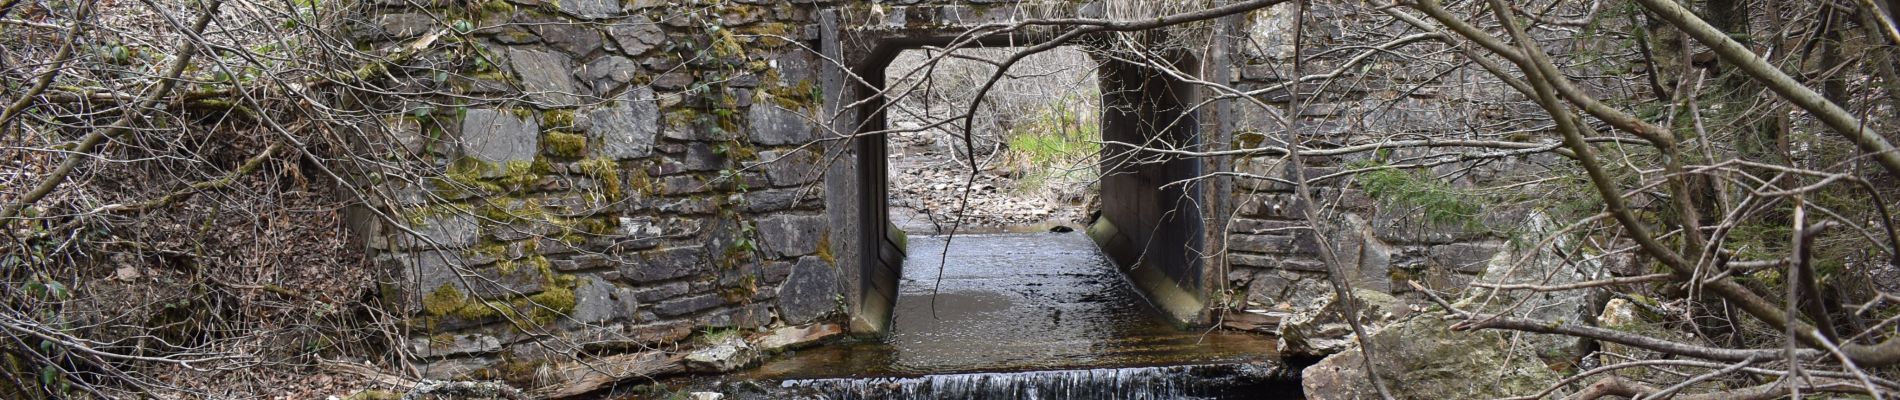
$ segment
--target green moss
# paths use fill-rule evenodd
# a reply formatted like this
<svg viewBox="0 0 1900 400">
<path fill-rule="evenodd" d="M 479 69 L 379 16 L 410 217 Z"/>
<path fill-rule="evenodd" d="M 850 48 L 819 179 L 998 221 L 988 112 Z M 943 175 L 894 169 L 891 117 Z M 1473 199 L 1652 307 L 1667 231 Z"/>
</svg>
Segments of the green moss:
<svg viewBox="0 0 1900 400">
<path fill-rule="evenodd" d="M 446 170 L 441 180 L 437 181 L 437 189 L 446 193 L 464 193 L 471 190 L 478 193 L 483 192 L 502 192 L 502 187 L 486 180 L 485 175 L 496 168 L 493 164 L 469 157 L 461 157 L 452 161 Z"/>
<path fill-rule="evenodd" d="M 539 122 L 543 128 L 569 128 L 573 127 L 575 120 L 575 115 L 574 111 L 567 109 L 554 109 L 541 112 Z"/>
<path fill-rule="evenodd" d="M 822 91 L 812 80 L 802 80 L 791 86 L 774 86 L 766 89 L 765 93 L 769 95 L 767 99 L 780 107 L 790 110 L 798 111 L 803 110 L 817 110 L 823 99 Z"/>
<path fill-rule="evenodd" d="M 550 156 L 565 158 L 580 158 L 586 150 L 587 139 L 584 135 L 555 131 L 547 132 L 542 141 L 543 147 Z"/>
<path fill-rule="evenodd" d="M 448 284 L 444 284 L 425 296 L 422 303 L 424 312 L 432 316 L 445 316 L 461 308 L 467 300 L 461 291 Z"/>
<path fill-rule="evenodd" d="M 506 187 L 517 188 L 535 184 L 539 182 L 542 176 L 550 172 L 552 168 L 551 163 L 541 158 L 531 161 L 516 160 L 505 163 L 500 176 L 494 180 Z"/>
<path fill-rule="evenodd" d="M 576 163 L 576 167 L 585 175 L 598 181 L 606 198 L 611 201 L 618 201 L 621 197 L 620 166 L 618 162 L 607 158 L 592 158 Z"/>
<path fill-rule="evenodd" d="M 1246 131 L 1235 134 L 1235 139 L 1240 149 L 1258 149 L 1267 137 L 1263 133 L 1251 131 Z"/>
<path fill-rule="evenodd" d="M 816 254 L 820 259 L 828 263 L 835 263 L 835 256 L 831 251 L 831 246 L 829 234 L 828 232 L 823 232 L 818 240 Z"/>
<path fill-rule="evenodd" d="M 490 0 L 482 3 L 476 11 L 478 16 L 495 16 L 510 15 L 517 9 L 514 5 L 504 0 Z"/>
<path fill-rule="evenodd" d="M 658 197 L 661 191 L 655 179 L 650 176 L 644 168 L 634 168 L 632 173 L 629 177 L 628 182 L 632 190 L 636 190 L 643 195 L 649 197 Z"/>
</svg>

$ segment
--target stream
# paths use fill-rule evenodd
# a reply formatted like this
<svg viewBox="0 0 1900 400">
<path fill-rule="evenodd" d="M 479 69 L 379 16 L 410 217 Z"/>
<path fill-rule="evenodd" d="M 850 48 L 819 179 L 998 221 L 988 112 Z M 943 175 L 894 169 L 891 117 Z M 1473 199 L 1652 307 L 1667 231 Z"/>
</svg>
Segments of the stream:
<svg viewBox="0 0 1900 400">
<path fill-rule="evenodd" d="M 1202 399 L 1300 399 L 1296 371 L 1278 362 L 1271 337 L 1221 330 L 1183 330 L 1155 312 L 1083 233 L 1015 233 L 912 237 L 891 333 L 882 339 L 833 344 L 785 354 L 751 370 L 695 385 L 740 399 L 1112 399 L 1145 400 Z"/>
</svg>

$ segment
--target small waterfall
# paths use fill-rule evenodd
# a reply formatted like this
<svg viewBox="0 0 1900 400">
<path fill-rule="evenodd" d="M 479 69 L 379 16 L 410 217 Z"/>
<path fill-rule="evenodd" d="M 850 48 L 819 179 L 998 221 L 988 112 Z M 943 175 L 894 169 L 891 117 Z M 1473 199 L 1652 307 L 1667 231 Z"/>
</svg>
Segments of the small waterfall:
<svg viewBox="0 0 1900 400">
<path fill-rule="evenodd" d="M 1290 380 L 1280 368 L 1256 364 L 1224 364 L 1151 367 L 930 375 L 918 377 L 849 378 L 790 380 L 782 382 L 782 388 L 818 399 L 847 400 L 891 399 L 896 400 L 1084 399 L 1123 400 L 1171 400 L 1300 398 L 1297 393 L 1281 396 L 1284 384 Z"/>
</svg>

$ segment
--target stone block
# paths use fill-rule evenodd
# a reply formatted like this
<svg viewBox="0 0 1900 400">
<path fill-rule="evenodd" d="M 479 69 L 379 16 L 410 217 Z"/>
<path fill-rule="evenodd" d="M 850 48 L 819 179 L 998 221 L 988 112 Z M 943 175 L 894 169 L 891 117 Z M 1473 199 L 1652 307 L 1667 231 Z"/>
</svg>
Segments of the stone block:
<svg viewBox="0 0 1900 400">
<path fill-rule="evenodd" d="M 384 240 L 374 240 L 370 243 L 377 248 L 408 249 L 420 249 L 439 248 L 448 249 L 463 248 L 474 244 L 481 238 L 481 228 L 476 218 L 472 215 L 456 212 L 450 212 L 439 215 L 431 215 L 420 217 L 418 221 L 406 227 L 415 234 L 393 227 L 384 227 L 380 230 Z"/>
<path fill-rule="evenodd" d="M 412 355 L 427 358 L 441 358 L 479 354 L 487 354 L 499 351 L 502 347 L 499 339 L 493 336 L 481 334 L 444 334 L 428 337 L 419 337 L 411 338 L 408 343 L 409 349 Z"/>
<path fill-rule="evenodd" d="M 568 316 L 573 323 L 591 324 L 626 318 L 630 318 L 639 306 L 636 295 L 629 289 L 619 287 L 598 277 L 585 276 L 580 279 L 575 290 L 575 306 Z"/>
<path fill-rule="evenodd" d="M 637 302 L 652 303 L 671 298 L 685 294 L 690 290 L 690 284 L 683 282 L 674 282 L 664 284 L 634 289 L 632 294 Z"/>
<path fill-rule="evenodd" d="M 630 56 L 638 56 L 659 45 L 666 41 L 665 32 L 656 24 L 644 16 L 634 16 L 609 26 L 607 31 L 622 54 Z"/>
<path fill-rule="evenodd" d="M 1291 291 L 1294 285 L 1294 280 L 1287 277 L 1276 271 L 1257 271 L 1246 288 L 1245 300 L 1250 303 L 1271 307 L 1288 300 L 1287 296 Z"/>
<path fill-rule="evenodd" d="M 1227 236 L 1229 250 L 1271 254 L 1286 254 L 1299 250 L 1296 243 L 1297 237 L 1293 235 L 1274 235 L 1235 234 Z"/>
<path fill-rule="evenodd" d="M 625 57 L 611 55 L 598 58 L 585 64 L 576 72 L 576 76 L 581 82 L 591 88 L 593 92 L 605 95 L 615 89 L 632 81 L 639 72 L 639 66 Z"/>
<path fill-rule="evenodd" d="M 402 39 L 420 36 L 434 29 L 441 27 L 436 19 L 425 13 L 395 13 L 377 16 L 375 25 L 376 31 L 372 37 L 383 39 Z"/>
<path fill-rule="evenodd" d="M 759 152 L 759 160 L 750 164 L 748 168 L 761 168 L 774 186 L 792 186 L 801 185 L 813 182 L 823 177 L 823 171 L 822 166 L 825 160 L 817 151 L 807 150 L 768 150 Z"/>
<path fill-rule="evenodd" d="M 823 196 L 823 191 L 816 188 L 786 188 L 782 189 L 776 189 L 756 190 L 745 193 L 745 212 L 772 212 L 789 210 L 798 206 L 801 201 L 814 200 Z"/>
<path fill-rule="evenodd" d="M 1227 230 L 1232 233 L 1290 235 L 1302 231 L 1308 230 L 1305 223 L 1300 221 L 1272 220 L 1267 220 L 1244 218 L 1230 220 Z"/>
<path fill-rule="evenodd" d="M 1460 272 L 1471 273 L 1483 271 L 1504 248 L 1504 244 L 1500 242 L 1479 242 L 1475 243 L 1456 243 L 1434 246 L 1429 249 L 1428 256 L 1432 264 Z"/>
<path fill-rule="evenodd" d="M 812 128 L 804 115 L 797 111 L 785 109 L 771 102 L 758 102 L 748 109 L 749 132 L 751 140 L 755 143 L 763 145 L 781 145 L 804 144 L 815 139 Z"/>
<path fill-rule="evenodd" d="M 653 311 L 661 317 L 676 317 L 716 307 L 726 303 L 721 294 L 714 293 L 704 294 L 684 297 L 663 301 L 653 307 Z"/>
<path fill-rule="evenodd" d="M 530 101 L 540 108 L 551 108 L 572 107 L 580 104 L 581 94 L 573 77 L 575 69 L 571 57 L 558 52 L 520 47 L 513 47 L 508 50 L 509 65 L 518 78 Z"/>
<path fill-rule="evenodd" d="M 807 255 L 816 253 L 819 239 L 827 233 L 827 222 L 822 215 L 773 215 L 758 219 L 757 229 L 764 245 L 764 250 L 769 251 L 781 258 Z"/>
<path fill-rule="evenodd" d="M 531 162 L 538 150 L 539 126 L 533 118 L 523 118 L 510 111 L 490 109 L 470 109 L 465 112 L 461 125 L 461 155 L 491 164 L 502 165 L 512 162 Z"/>
<path fill-rule="evenodd" d="M 769 304 L 753 304 L 744 306 L 714 311 L 698 320 L 698 325 L 708 327 L 719 328 L 756 329 L 770 324 L 775 317 Z"/>
<path fill-rule="evenodd" d="M 558 1 L 549 1 L 561 12 L 586 19 L 601 19 L 616 16 L 623 12 L 622 2 L 618 0 L 560 0 Z"/>
<path fill-rule="evenodd" d="M 801 324 L 817 320 L 838 310 L 838 304 L 835 298 L 839 293 L 839 283 L 838 272 L 834 266 L 814 256 L 800 258 L 793 267 L 785 282 L 778 287 L 779 305 L 783 321 L 788 324 Z"/>
<path fill-rule="evenodd" d="M 434 362 L 424 363 L 417 366 L 418 371 L 425 379 L 442 380 L 448 380 L 469 379 L 477 376 L 482 371 L 498 361 L 490 357 L 471 357 L 467 358 L 450 358 Z"/>
<path fill-rule="evenodd" d="M 603 38 L 599 31 L 588 25 L 566 22 L 551 22 L 531 25 L 531 29 L 549 46 L 567 53 L 575 57 L 582 58 L 589 56 L 603 47 Z"/>
<path fill-rule="evenodd" d="M 620 160 L 651 156 L 659 131 L 659 112 L 652 89 L 645 87 L 637 87 L 627 91 L 612 106 L 586 112 L 584 122 L 589 128 L 588 133 L 599 146 L 593 146 L 590 150 L 592 156 Z"/>
<path fill-rule="evenodd" d="M 706 270 L 709 263 L 704 246 L 688 246 L 648 251 L 626 256 L 621 265 L 622 278 L 637 283 L 653 282 L 678 278 L 695 274 Z"/>
</svg>

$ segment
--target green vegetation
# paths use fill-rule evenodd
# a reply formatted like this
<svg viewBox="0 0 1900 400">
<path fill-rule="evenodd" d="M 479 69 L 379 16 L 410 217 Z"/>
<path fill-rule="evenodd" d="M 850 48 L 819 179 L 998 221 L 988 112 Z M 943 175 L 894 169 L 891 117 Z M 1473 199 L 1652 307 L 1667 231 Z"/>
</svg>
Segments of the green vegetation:
<svg viewBox="0 0 1900 400">
<path fill-rule="evenodd" d="M 1005 143 L 1008 149 L 1007 160 L 1012 167 L 1025 172 L 1016 189 L 1023 192 L 1039 191 L 1056 182 L 1092 180 L 1096 170 L 1087 166 L 1100 152 L 1101 133 L 1097 122 L 1092 114 L 1093 110 L 1075 106 L 1078 102 L 1066 98 L 1052 103 L 1045 109 L 1020 122 L 1006 134 Z"/>
<path fill-rule="evenodd" d="M 1417 215 L 1422 215 L 1429 222 L 1472 229 L 1481 228 L 1479 217 L 1481 207 L 1476 195 L 1452 187 L 1447 183 L 1427 173 L 1389 169 L 1380 169 L 1358 174 L 1358 182 L 1369 196 L 1385 204 L 1415 210 Z"/>
</svg>

